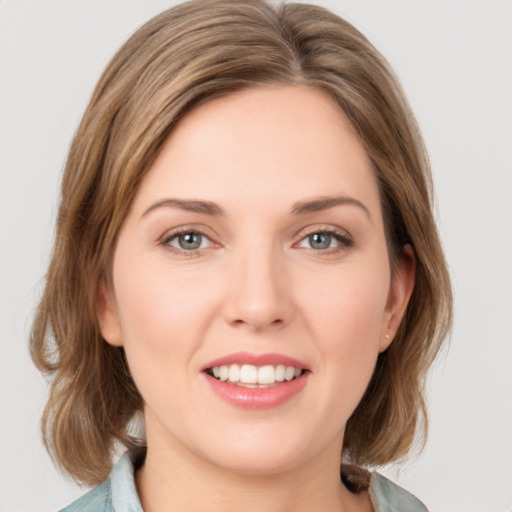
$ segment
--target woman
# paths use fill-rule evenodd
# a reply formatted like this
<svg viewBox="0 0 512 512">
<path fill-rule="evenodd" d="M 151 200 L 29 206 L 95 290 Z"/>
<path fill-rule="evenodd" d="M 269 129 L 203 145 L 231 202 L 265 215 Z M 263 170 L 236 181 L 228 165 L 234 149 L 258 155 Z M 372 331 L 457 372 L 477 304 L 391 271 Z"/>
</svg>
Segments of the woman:
<svg viewBox="0 0 512 512">
<path fill-rule="evenodd" d="M 376 473 L 362 469 L 402 459 L 427 430 L 423 388 L 426 374 L 448 330 L 451 318 L 450 284 L 431 209 L 431 177 L 420 134 L 394 76 L 381 56 L 355 28 L 322 8 L 290 4 L 277 7 L 253 1 L 192 1 L 160 14 L 135 33 L 112 60 L 98 84 L 71 147 L 63 181 L 55 247 L 32 336 L 32 356 L 38 368 L 55 376 L 42 424 L 47 447 L 61 468 L 81 482 L 100 485 L 66 510 L 224 510 L 265 506 L 273 510 L 425 510 L 421 502 Z M 130 450 L 112 470 L 112 451 L 120 444 Z M 143 412 L 145 435 L 134 429 L 134 417 Z"/>
</svg>

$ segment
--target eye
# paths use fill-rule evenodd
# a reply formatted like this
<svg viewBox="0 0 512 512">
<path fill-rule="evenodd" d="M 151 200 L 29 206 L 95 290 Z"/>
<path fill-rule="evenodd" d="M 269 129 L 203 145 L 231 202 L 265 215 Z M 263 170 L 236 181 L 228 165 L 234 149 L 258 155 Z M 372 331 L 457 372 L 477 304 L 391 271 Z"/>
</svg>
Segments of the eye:
<svg viewBox="0 0 512 512">
<path fill-rule="evenodd" d="M 316 251 L 326 251 L 330 249 L 337 249 L 341 250 L 349 247 L 353 245 L 353 243 L 351 239 L 344 235 L 335 231 L 324 230 L 320 230 L 309 234 L 300 241 L 299 246 L 312 249 Z"/>
<path fill-rule="evenodd" d="M 315 233 L 307 236 L 307 240 L 311 248 L 320 250 L 330 248 L 333 240 L 332 234 L 328 233 L 323 232 L 319 233 Z"/>
<path fill-rule="evenodd" d="M 168 236 L 163 240 L 163 244 L 178 250 L 189 252 L 205 248 L 211 245 L 210 239 L 202 233 L 195 231 L 187 231 L 172 234 Z"/>
</svg>

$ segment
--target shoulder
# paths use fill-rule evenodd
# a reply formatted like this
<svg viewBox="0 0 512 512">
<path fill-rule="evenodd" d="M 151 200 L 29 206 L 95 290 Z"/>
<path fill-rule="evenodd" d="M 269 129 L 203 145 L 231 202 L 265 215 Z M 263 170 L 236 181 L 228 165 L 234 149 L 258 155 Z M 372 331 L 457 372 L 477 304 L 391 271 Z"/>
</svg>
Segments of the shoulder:
<svg viewBox="0 0 512 512">
<path fill-rule="evenodd" d="M 387 478 L 377 472 L 373 472 L 370 477 L 369 492 L 375 512 L 428 512 L 428 510 L 422 502 L 410 493 Z"/>
<path fill-rule="evenodd" d="M 109 476 L 105 481 L 65 508 L 59 512 L 142 512 L 142 508 L 137 494 L 134 476 L 134 464 L 132 454 L 126 453 L 113 468 Z"/>
<path fill-rule="evenodd" d="M 371 472 L 364 468 L 356 465 L 342 464 L 340 470 L 341 478 L 345 486 L 353 493 L 368 492 L 374 512 L 429 512 L 423 503 L 410 493 L 387 478 L 376 472 Z"/>
</svg>

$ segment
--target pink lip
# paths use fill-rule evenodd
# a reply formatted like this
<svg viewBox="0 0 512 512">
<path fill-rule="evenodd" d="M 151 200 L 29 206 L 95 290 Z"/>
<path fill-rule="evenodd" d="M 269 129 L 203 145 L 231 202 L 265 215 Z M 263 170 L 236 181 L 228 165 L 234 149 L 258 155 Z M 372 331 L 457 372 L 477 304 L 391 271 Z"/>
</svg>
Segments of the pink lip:
<svg viewBox="0 0 512 512">
<path fill-rule="evenodd" d="M 283 382 L 267 388 L 246 388 L 227 382 L 220 381 L 206 373 L 202 373 L 210 387 L 218 397 L 229 403 L 238 407 L 252 409 L 266 409 L 276 407 L 284 403 L 300 392 L 306 385 L 310 372 L 305 372 L 299 377 L 293 380 Z"/>
<path fill-rule="evenodd" d="M 279 406 L 298 394 L 306 385 L 311 369 L 303 362 L 294 358 L 277 353 L 253 354 L 246 352 L 238 352 L 209 362 L 201 368 L 202 374 L 210 387 L 218 397 L 231 404 L 241 408 L 258 409 L 266 409 Z M 285 381 L 266 388 L 247 388 L 218 380 L 204 371 L 214 367 L 232 364 L 250 364 L 255 366 L 274 365 L 280 365 L 291 366 L 305 370 L 301 376 L 290 381 Z"/>
<path fill-rule="evenodd" d="M 310 370 L 309 366 L 300 360 L 287 356 L 275 353 L 259 354 L 254 354 L 246 352 L 237 352 L 212 361 L 204 365 L 201 369 L 202 372 L 207 369 L 224 365 L 239 364 L 248 364 L 256 366 L 273 365 L 277 365 L 282 364 L 286 366 L 291 366 L 306 370 Z"/>
</svg>

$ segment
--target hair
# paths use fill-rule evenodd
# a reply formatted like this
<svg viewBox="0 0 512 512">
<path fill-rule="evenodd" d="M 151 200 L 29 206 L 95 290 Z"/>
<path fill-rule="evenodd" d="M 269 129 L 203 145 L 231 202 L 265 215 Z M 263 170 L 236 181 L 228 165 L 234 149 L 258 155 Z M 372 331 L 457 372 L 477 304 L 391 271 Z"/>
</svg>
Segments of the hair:
<svg viewBox="0 0 512 512">
<path fill-rule="evenodd" d="M 370 158 L 379 188 L 392 269 L 407 243 L 415 252 L 415 286 L 403 320 L 391 346 L 378 357 L 376 368 L 365 395 L 346 425 L 342 460 L 359 465 L 380 465 L 401 459 L 410 452 L 416 439 L 424 440 L 427 432 L 427 414 L 424 395 L 426 374 L 449 331 L 453 311 L 450 281 L 433 214 L 433 191 L 429 163 L 419 130 L 398 81 L 383 57 L 360 32 L 343 19 L 318 6 L 291 3 L 274 6 L 263 0 L 194 0 L 172 8 L 155 17 L 136 31 L 115 55 L 100 78 L 71 145 L 63 176 L 54 247 L 43 293 L 33 323 L 30 344 L 32 358 L 38 368 L 51 377 L 50 396 L 41 420 L 44 444 L 60 469 L 82 483 L 94 485 L 105 479 L 112 466 L 112 457 L 119 443 L 130 450 L 145 443 L 130 431 L 130 421 L 144 404 L 133 381 L 122 348 L 109 345 L 100 334 L 97 318 L 97 289 L 102 279 L 109 279 L 117 234 L 139 185 L 176 122 L 199 103 L 246 88 L 272 84 L 299 85 L 320 90 L 333 99 L 350 122 Z"/>
</svg>

